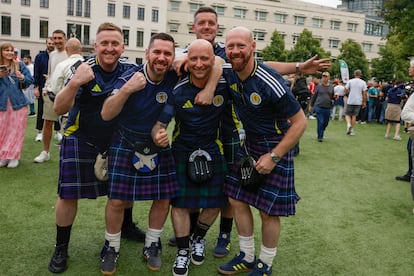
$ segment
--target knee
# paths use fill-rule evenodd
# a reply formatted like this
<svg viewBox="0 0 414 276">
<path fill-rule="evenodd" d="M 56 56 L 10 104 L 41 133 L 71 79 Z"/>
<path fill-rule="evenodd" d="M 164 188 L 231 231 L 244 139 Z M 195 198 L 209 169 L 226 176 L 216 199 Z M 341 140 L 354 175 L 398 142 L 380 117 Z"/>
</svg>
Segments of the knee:
<svg viewBox="0 0 414 276">
<path fill-rule="evenodd" d="M 112 209 L 117 210 L 122 210 L 124 209 L 126 204 L 125 203 L 124 201 L 113 199 L 109 199 L 107 203 L 107 206 Z"/>
</svg>

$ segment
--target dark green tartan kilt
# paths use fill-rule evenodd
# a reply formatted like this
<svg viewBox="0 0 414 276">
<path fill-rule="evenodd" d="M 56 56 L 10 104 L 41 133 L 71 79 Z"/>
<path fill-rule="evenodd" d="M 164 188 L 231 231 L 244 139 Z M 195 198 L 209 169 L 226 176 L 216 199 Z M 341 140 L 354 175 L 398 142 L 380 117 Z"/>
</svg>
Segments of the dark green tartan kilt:
<svg viewBox="0 0 414 276">
<path fill-rule="evenodd" d="M 179 186 L 177 197 L 172 200 L 171 203 L 174 207 L 183 208 L 219 208 L 224 207 L 227 203 L 227 197 L 223 192 L 223 187 L 227 169 L 226 162 L 223 155 L 211 155 L 212 159 L 213 177 L 208 181 L 204 183 L 195 183 L 188 178 L 187 171 L 187 167 L 188 159 L 191 153 L 192 152 L 174 151 L 173 149 L 173 155 L 175 160 L 177 175 Z"/>
</svg>

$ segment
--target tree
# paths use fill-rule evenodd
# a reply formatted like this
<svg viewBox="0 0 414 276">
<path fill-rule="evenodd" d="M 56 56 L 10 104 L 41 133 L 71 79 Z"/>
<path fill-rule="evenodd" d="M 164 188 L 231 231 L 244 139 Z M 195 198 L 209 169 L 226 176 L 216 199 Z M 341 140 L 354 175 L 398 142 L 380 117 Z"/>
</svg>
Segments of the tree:
<svg viewBox="0 0 414 276">
<path fill-rule="evenodd" d="M 414 45 L 414 28 L 412 27 L 414 15 L 414 1 L 410 0 L 384 0 L 384 3 L 381 15 L 384 17 L 385 21 L 390 27 L 390 31 L 389 36 L 396 35 L 401 42 L 401 48 L 403 55 L 407 58 L 414 55 L 414 47 L 411 46 Z"/>
<path fill-rule="evenodd" d="M 305 28 L 300 35 L 296 43 L 292 49 L 288 53 L 288 61 L 294 62 L 295 61 L 304 61 L 312 57 L 317 54 L 319 58 L 330 57 L 330 52 L 325 52 L 325 50 L 321 48 L 320 40 L 313 37 L 312 32 Z"/>
<path fill-rule="evenodd" d="M 272 35 L 270 45 L 266 46 L 260 53 L 260 55 L 263 59 L 265 61 L 278 61 L 283 62 L 287 60 L 287 54 L 285 48 L 285 43 L 282 35 L 276 30 L 275 29 Z"/>
<path fill-rule="evenodd" d="M 381 81 L 388 81 L 393 79 L 404 80 L 408 80 L 407 70 L 408 66 L 408 61 L 404 56 L 402 44 L 399 40 L 397 36 L 391 36 L 387 41 L 385 46 L 382 46 L 379 51 L 379 58 L 376 58 L 371 61 L 371 75 L 377 79 Z"/>
<path fill-rule="evenodd" d="M 356 69 L 361 69 L 364 79 L 368 79 L 370 75 L 368 68 L 368 62 L 360 44 L 351 39 L 348 39 L 341 44 L 340 53 L 337 58 L 337 61 L 331 65 L 330 71 L 332 76 L 338 77 L 340 76 L 339 61 L 341 59 L 347 63 L 350 75 L 352 79 L 353 73 Z"/>
</svg>

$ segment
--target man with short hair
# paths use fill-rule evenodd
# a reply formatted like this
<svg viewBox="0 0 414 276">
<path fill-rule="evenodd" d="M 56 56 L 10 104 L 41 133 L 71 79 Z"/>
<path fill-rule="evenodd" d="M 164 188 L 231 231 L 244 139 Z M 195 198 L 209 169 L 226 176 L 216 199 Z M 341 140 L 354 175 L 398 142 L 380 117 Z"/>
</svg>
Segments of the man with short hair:
<svg viewBox="0 0 414 276">
<path fill-rule="evenodd" d="M 271 275 L 273 261 L 276 255 L 281 226 L 280 216 L 289 216 L 295 214 L 295 206 L 299 198 L 295 190 L 294 179 L 293 153 L 292 149 L 306 129 L 307 121 L 303 111 L 281 75 L 273 69 L 255 60 L 254 56 L 256 45 L 251 31 L 243 27 L 235 27 L 226 34 L 226 56 L 232 67 L 224 68 L 223 73 L 229 85 L 236 112 L 242 123 L 246 134 L 244 148 L 239 150 L 237 159 L 228 174 L 224 187 L 224 192 L 228 194 L 239 236 L 240 253 L 227 263 L 222 265 L 218 268 L 219 273 L 229 275 L 241 272 L 251 271 L 250 276 L 263 275 Z M 259 210 L 261 221 L 262 244 L 258 258 L 255 257 L 255 250 L 253 216 L 250 206 L 254 207 Z"/>
<path fill-rule="evenodd" d="M 50 158 L 50 145 L 52 137 L 53 127 L 54 122 L 58 122 L 58 115 L 54 112 L 53 107 L 53 101 L 49 98 L 49 94 L 47 93 L 51 91 L 50 81 L 53 77 L 54 70 L 58 63 L 59 63 L 67 58 L 67 54 L 65 50 L 66 36 L 65 32 L 58 29 L 53 32 L 52 37 L 55 45 L 55 49 L 50 55 L 48 66 L 48 73 L 46 82 L 44 87 L 42 91 L 42 95 L 44 103 L 43 108 L 43 119 L 44 121 L 42 143 L 43 141 L 43 149 L 39 155 L 33 159 L 35 163 L 42 163 L 48 161 Z M 58 131 L 55 136 L 59 143 L 62 136 Z"/>
<path fill-rule="evenodd" d="M 108 147 L 113 128 L 113 122 L 106 122 L 102 120 L 100 113 L 104 101 L 112 90 L 114 84 L 120 75 L 134 65 L 120 57 L 124 51 L 123 36 L 122 30 L 117 26 L 111 23 L 102 23 L 98 28 L 94 45 L 96 54 L 88 58 L 78 68 L 65 87 L 57 93 L 53 108 L 57 114 L 64 114 L 69 112 L 69 116 L 61 146 L 58 189 L 58 197 L 55 208 L 56 216 L 56 241 L 55 250 L 48 267 L 51 272 L 58 273 L 65 271 L 67 267 L 68 249 L 72 226 L 76 216 L 78 207 L 78 200 L 83 198 L 94 199 L 100 196 L 107 195 L 108 189 L 108 182 L 97 178 L 94 172 L 94 165 L 98 154 L 106 151 Z M 123 221 L 133 234 L 138 232 L 132 221 L 132 204 L 125 214 Z"/>
<path fill-rule="evenodd" d="M 361 70 L 357 69 L 354 73 L 354 77 L 347 82 L 345 86 L 345 90 L 348 95 L 347 100 L 347 104 L 345 114 L 347 125 L 347 135 L 351 135 L 351 136 L 355 135 L 354 129 L 356 122 L 356 118 L 361 108 L 366 106 L 367 98 L 367 85 L 365 81 L 361 79 L 362 75 Z"/>
</svg>

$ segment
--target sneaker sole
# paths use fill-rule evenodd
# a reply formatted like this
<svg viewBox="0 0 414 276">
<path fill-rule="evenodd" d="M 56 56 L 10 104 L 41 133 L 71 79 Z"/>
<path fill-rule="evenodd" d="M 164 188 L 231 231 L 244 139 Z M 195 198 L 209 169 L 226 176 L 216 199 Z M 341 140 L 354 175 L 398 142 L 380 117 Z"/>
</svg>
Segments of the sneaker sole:
<svg viewBox="0 0 414 276">
<path fill-rule="evenodd" d="M 191 258 L 191 263 L 193 263 L 195 265 L 199 265 L 203 264 L 205 260 L 199 261 L 194 260 L 191 256 L 190 260 Z"/>
<path fill-rule="evenodd" d="M 104 275 L 113 275 L 116 271 L 116 269 L 114 269 L 114 270 L 110 272 L 101 270 L 101 273 Z"/>
<path fill-rule="evenodd" d="M 173 269 L 172 272 L 173 276 L 187 276 L 188 275 L 188 271 L 187 269 L 187 273 L 183 274 L 176 274 Z"/>
<path fill-rule="evenodd" d="M 213 256 L 217 258 L 222 258 L 228 255 L 230 253 L 228 252 L 224 254 L 214 253 L 213 252 Z"/>
</svg>

